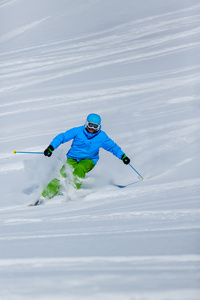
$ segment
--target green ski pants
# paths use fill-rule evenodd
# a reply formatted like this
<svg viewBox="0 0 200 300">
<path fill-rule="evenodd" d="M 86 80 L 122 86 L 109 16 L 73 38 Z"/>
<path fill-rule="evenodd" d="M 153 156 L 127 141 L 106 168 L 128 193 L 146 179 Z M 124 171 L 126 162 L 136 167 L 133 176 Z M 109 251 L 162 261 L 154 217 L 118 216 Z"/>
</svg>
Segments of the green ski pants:
<svg viewBox="0 0 200 300">
<path fill-rule="evenodd" d="M 79 162 L 73 159 L 70 159 L 68 158 L 66 163 L 71 166 L 73 170 L 74 182 L 75 185 L 77 189 L 80 189 L 82 184 L 80 180 L 80 178 L 85 178 L 86 173 L 87 173 L 93 169 L 95 165 L 93 161 L 88 159 L 83 160 Z M 43 190 L 42 195 L 42 196 L 48 199 L 50 199 L 52 198 L 61 191 L 61 182 L 59 179 L 55 178 L 47 185 L 47 187 Z M 66 165 L 65 165 L 61 168 L 60 172 L 61 176 L 65 178 L 67 177 L 66 172 Z"/>
</svg>

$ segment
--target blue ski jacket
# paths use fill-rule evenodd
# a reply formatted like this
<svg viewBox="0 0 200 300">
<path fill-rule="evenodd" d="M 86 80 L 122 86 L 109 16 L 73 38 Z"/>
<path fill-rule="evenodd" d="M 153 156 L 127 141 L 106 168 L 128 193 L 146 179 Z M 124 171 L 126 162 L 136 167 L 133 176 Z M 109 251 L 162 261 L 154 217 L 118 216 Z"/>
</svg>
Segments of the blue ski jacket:
<svg viewBox="0 0 200 300">
<path fill-rule="evenodd" d="M 86 129 L 84 125 L 79 127 L 75 127 L 67 131 L 56 136 L 53 140 L 50 145 L 52 145 L 54 149 L 58 148 L 60 145 L 73 139 L 71 147 L 67 154 L 67 158 L 74 159 L 78 161 L 78 162 L 85 159 L 90 159 L 96 164 L 99 159 L 99 153 L 100 147 L 110 152 L 114 155 L 120 159 L 124 153 L 121 149 L 113 140 L 109 138 L 105 132 L 100 130 L 96 133 L 89 133 Z"/>
</svg>

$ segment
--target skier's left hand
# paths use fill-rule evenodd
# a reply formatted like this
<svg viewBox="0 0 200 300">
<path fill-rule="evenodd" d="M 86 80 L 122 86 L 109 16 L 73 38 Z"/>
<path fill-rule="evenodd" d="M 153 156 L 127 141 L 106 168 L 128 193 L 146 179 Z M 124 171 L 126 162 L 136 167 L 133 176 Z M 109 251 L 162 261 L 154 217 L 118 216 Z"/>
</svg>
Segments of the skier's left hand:
<svg viewBox="0 0 200 300">
<path fill-rule="evenodd" d="M 130 159 L 124 154 L 123 153 L 121 160 L 122 158 L 123 163 L 127 165 L 130 163 Z"/>
</svg>

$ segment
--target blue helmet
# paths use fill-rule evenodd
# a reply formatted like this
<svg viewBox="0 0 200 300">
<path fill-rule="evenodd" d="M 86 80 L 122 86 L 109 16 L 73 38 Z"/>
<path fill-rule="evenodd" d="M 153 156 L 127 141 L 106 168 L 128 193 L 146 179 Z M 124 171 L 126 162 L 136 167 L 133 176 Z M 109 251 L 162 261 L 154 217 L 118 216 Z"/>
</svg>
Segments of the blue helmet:
<svg viewBox="0 0 200 300">
<path fill-rule="evenodd" d="M 96 123 L 94 124 L 99 124 L 100 126 L 101 122 L 101 117 L 97 114 L 91 113 L 93 114 L 89 114 L 87 118 L 87 122 Z"/>
<path fill-rule="evenodd" d="M 100 131 L 99 130 L 101 126 L 100 123 L 101 125 L 101 117 L 99 115 L 92 113 L 93 114 L 89 114 L 86 120 L 85 128 L 90 132 L 89 130 L 93 129 L 94 132 Z"/>
</svg>

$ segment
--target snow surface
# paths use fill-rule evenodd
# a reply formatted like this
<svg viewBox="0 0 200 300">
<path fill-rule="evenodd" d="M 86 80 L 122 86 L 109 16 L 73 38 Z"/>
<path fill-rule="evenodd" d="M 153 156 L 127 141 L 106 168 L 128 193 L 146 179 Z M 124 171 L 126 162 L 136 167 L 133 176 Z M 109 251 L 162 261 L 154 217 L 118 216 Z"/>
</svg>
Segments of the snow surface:
<svg viewBox="0 0 200 300">
<path fill-rule="evenodd" d="M 1 81 L 0 90 L 1 97 L 0 108 L 0 179 L 1 187 L 0 214 L 0 300 L 54 299 L 157 300 L 200 300 L 200 200 L 200 101 L 200 56 L 200 0 L 137 0 L 0 0 Z M 65 155 L 71 143 L 67 143 L 58 148 L 50 159 L 41 155 L 13 154 L 13 150 L 30 151 L 43 151 L 57 134 L 73 127 L 84 124 L 87 115 L 93 111 L 102 115 L 102 128 L 123 150 L 131 159 L 131 164 L 147 179 L 139 183 L 135 172 L 109 153 L 101 150 L 99 163 L 88 176 L 81 191 L 67 189 L 64 194 L 38 207 L 28 207 L 29 203 L 35 201 L 44 187 L 58 172 L 65 160 Z M 128 186 L 120 189 L 110 182 Z"/>
</svg>

